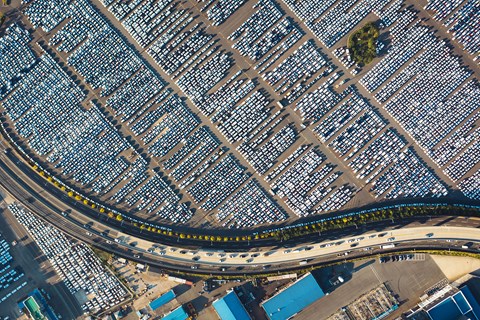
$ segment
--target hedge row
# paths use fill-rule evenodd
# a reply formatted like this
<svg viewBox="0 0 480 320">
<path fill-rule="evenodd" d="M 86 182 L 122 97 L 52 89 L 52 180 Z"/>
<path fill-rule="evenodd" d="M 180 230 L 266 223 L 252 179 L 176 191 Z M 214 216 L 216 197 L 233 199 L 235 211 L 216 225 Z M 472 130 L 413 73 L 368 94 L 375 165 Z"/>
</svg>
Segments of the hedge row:
<svg viewBox="0 0 480 320">
<path fill-rule="evenodd" d="M 91 202 L 81 195 L 59 183 L 53 178 L 40 169 L 33 163 L 32 168 L 41 176 L 72 198 L 93 210 L 106 215 L 110 218 L 114 218 L 119 221 L 124 221 L 128 223 L 133 227 L 143 231 L 160 234 L 181 239 L 193 239 L 202 242 L 234 242 L 261 241 L 267 239 L 275 239 L 281 241 L 289 240 L 289 239 L 306 235 L 350 227 L 359 227 L 369 223 L 389 220 L 393 221 L 411 217 L 421 217 L 441 215 L 458 216 L 471 216 L 480 217 L 480 211 L 476 208 L 472 208 L 448 205 L 401 206 L 389 209 L 380 209 L 376 211 L 350 215 L 325 221 L 314 222 L 307 225 L 279 229 L 272 231 L 266 231 L 249 235 L 237 236 L 224 236 L 178 232 L 159 227 L 152 226 L 147 223 L 141 223 L 132 220 L 127 216 L 116 214 L 106 207 Z"/>
</svg>

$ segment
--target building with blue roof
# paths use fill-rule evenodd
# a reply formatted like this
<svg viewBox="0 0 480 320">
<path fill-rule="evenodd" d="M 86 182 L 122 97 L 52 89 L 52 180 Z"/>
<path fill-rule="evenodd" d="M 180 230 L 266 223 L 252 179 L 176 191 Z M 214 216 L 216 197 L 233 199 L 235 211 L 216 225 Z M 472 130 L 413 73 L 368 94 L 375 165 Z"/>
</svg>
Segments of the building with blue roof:
<svg viewBox="0 0 480 320">
<path fill-rule="evenodd" d="M 236 294 L 232 289 L 224 297 L 213 302 L 213 306 L 221 320 L 251 320 L 251 319 L 240 300 Z"/>
<path fill-rule="evenodd" d="M 301 278 L 290 286 L 282 290 L 274 296 L 261 304 L 267 315 L 270 320 L 283 320 L 288 319 L 298 313 L 311 304 L 325 295 L 323 291 L 312 274 L 308 274 Z"/>
<path fill-rule="evenodd" d="M 42 320 L 58 320 L 58 318 L 44 297 L 38 289 L 34 289 L 28 296 L 28 297 L 18 303 L 19 310 L 24 310 L 32 319 L 37 320 L 37 319 Z"/>
<path fill-rule="evenodd" d="M 154 311 L 164 305 L 171 301 L 175 298 L 175 293 L 172 291 L 174 290 L 171 290 L 162 295 L 158 298 L 154 300 L 149 304 L 150 308 Z"/>
<path fill-rule="evenodd" d="M 185 310 L 182 306 L 180 306 L 163 317 L 162 320 L 186 320 L 189 316 Z"/>
<path fill-rule="evenodd" d="M 431 320 L 452 320 L 463 319 L 480 320 L 480 306 L 478 302 L 474 297 L 468 286 L 464 286 L 457 292 L 447 297 L 430 308 L 426 311 Z"/>
</svg>

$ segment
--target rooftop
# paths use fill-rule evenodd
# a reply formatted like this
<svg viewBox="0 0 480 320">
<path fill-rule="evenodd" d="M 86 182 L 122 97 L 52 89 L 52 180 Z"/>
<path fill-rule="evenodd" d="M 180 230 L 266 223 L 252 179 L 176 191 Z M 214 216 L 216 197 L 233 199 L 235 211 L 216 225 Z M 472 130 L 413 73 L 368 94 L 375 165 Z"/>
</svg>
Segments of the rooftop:
<svg viewBox="0 0 480 320">
<path fill-rule="evenodd" d="M 312 303 L 325 295 L 312 274 L 308 274 L 293 284 L 281 291 L 271 298 L 262 303 L 262 306 L 266 313 L 269 319 L 274 320 L 287 319 L 296 314 Z"/>
<path fill-rule="evenodd" d="M 188 315 L 182 306 L 179 307 L 168 314 L 164 317 L 161 319 L 166 320 L 184 320 L 188 318 L 189 317 Z"/>
<path fill-rule="evenodd" d="M 251 319 L 235 292 L 232 290 L 224 297 L 213 302 L 214 307 L 221 320 L 249 320 Z"/>
</svg>

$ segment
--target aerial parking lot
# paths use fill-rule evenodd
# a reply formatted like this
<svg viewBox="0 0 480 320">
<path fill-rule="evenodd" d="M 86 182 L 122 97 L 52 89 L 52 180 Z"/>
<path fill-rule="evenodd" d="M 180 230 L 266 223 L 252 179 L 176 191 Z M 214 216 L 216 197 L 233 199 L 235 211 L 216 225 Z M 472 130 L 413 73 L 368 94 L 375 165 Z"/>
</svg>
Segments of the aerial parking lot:
<svg viewBox="0 0 480 320">
<path fill-rule="evenodd" d="M 433 201 L 476 203 L 480 202 L 480 114 L 479 55 L 479 4 L 474 0 L 456 1 L 432 0 L 415 3 L 411 1 L 283 0 L 192 1 L 158 0 L 79 0 L 58 3 L 52 0 L 13 1 L 1 10 L 8 13 L 0 36 L 0 108 L 3 113 L 2 124 L 9 139 L 35 165 L 95 204 L 159 225 L 175 225 L 207 229 L 242 229 L 290 223 L 300 219 L 384 202 Z M 364 66 L 347 51 L 347 37 L 371 21 L 379 31 L 374 60 Z"/>
</svg>

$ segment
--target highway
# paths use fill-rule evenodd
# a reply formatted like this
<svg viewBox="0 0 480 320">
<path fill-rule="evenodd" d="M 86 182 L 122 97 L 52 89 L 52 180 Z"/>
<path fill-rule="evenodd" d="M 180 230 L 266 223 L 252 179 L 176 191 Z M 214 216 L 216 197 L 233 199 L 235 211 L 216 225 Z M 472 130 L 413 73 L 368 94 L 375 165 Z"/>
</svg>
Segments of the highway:
<svg viewBox="0 0 480 320">
<path fill-rule="evenodd" d="M 88 227 L 84 227 L 87 223 L 91 223 L 91 219 L 85 216 L 74 207 L 70 209 L 67 217 L 59 214 L 70 207 L 59 199 L 51 196 L 40 185 L 23 181 L 26 177 L 16 169 L 6 165 L 13 160 L 2 153 L 0 157 L 0 183 L 9 194 L 40 218 L 50 223 L 71 236 L 101 249 L 126 258 L 169 270 L 186 271 L 192 272 L 192 265 L 198 273 L 246 274 L 263 272 L 282 271 L 299 268 L 299 261 L 307 261 L 307 265 L 313 265 L 327 263 L 353 257 L 371 256 L 385 251 L 380 246 L 391 243 L 396 245 L 395 249 L 406 250 L 412 248 L 445 248 L 458 249 L 460 244 L 466 241 L 480 241 L 480 219 L 473 218 L 467 219 L 463 218 L 449 219 L 447 226 L 441 223 L 446 217 L 436 217 L 424 223 L 413 223 L 409 226 L 393 230 L 373 232 L 358 232 L 353 236 L 341 236 L 329 234 L 320 238 L 317 244 L 301 244 L 284 249 L 283 244 L 266 247 L 249 253 L 244 250 L 227 250 L 203 248 L 186 248 L 169 244 L 161 244 L 132 236 L 126 233 L 112 230 L 110 225 L 105 224 L 101 221 L 96 221 Z M 115 239 L 121 239 L 120 243 L 115 242 Z M 446 242 L 450 240 L 458 242 Z M 432 234 L 431 238 L 426 236 Z"/>
</svg>

